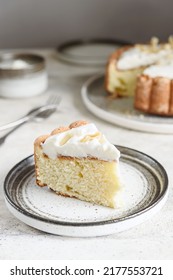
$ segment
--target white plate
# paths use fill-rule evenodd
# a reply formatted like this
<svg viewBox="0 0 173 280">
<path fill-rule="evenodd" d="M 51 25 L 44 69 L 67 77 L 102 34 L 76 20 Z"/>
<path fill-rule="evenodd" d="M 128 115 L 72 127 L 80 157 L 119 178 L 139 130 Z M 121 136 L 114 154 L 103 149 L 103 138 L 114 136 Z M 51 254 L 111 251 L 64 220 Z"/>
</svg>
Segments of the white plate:
<svg viewBox="0 0 173 280">
<path fill-rule="evenodd" d="M 88 66 L 94 66 L 105 65 L 111 53 L 122 46 L 125 45 L 129 44 L 129 43 L 121 41 L 122 40 L 100 39 L 94 39 L 90 40 L 81 40 L 71 41 L 61 44 L 57 49 L 58 58 L 59 58 L 66 62 L 76 64 Z"/>
<path fill-rule="evenodd" d="M 124 188 L 122 194 L 122 198 L 123 204 L 117 209 L 113 209 L 78 200 L 73 198 L 63 197 L 57 195 L 46 187 L 42 188 L 36 186 L 35 181 L 34 162 L 33 155 L 18 163 L 8 174 L 5 180 L 4 187 L 5 198 L 7 206 L 13 215 L 25 223 L 33 227 L 43 231 L 58 235 L 86 237 L 93 236 L 101 236 L 123 231 L 136 225 L 148 219 L 159 210 L 164 204 L 166 200 L 168 191 L 168 180 L 167 175 L 164 169 L 158 162 L 146 155 L 137 151 L 125 147 L 117 146 L 121 152 L 121 162 L 120 160 L 121 175 L 123 179 Z"/>
<path fill-rule="evenodd" d="M 82 98 L 84 103 L 90 112 L 91 112 L 100 118 L 116 125 L 135 130 L 146 132 L 154 133 L 173 134 L 173 117 L 164 117 L 146 114 L 142 113 L 138 111 L 133 108 L 133 98 L 118 98 L 114 100 L 110 99 L 107 94 L 104 88 L 104 74 L 100 74 L 92 77 L 88 80 L 86 82 L 83 86 L 81 90 Z"/>
</svg>

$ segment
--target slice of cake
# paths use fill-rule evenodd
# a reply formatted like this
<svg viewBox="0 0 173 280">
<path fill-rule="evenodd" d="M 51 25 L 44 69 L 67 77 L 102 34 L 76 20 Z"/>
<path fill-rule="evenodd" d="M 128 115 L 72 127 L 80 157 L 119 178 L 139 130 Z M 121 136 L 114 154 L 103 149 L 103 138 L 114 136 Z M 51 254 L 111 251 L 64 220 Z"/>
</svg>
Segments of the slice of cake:
<svg viewBox="0 0 173 280">
<path fill-rule="evenodd" d="M 134 97 L 135 108 L 143 111 L 149 113 L 164 115 L 173 115 L 172 104 L 172 81 L 173 77 L 172 73 L 173 67 L 173 40 L 170 36 L 168 43 L 163 44 L 159 44 L 157 38 L 153 38 L 150 44 L 129 46 L 123 48 L 116 51 L 111 56 L 108 63 L 106 73 L 105 84 L 106 90 L 111 97 L 115 98 L 120 96 Z"/>
<path fill-rule="evenodd" d="M 83 121 L 78 121 L 67 127 L 61 127 L 55 130 L 49 135 L 41 136 L 35 140 L 34 147 L 34 152 L 36 175 L 36 181 L 39 186 L 47 186 L 58 194 L 63 196 L 74 197 L 78 199 L 106 206 L 114 208 L 118 205 L 116 199 L 120 190 L 119 169 L 119 161 L 120 153 L 116 147 L 110 143 L 102 133 L 98 130 L 94 124 Z"/>
</svg>

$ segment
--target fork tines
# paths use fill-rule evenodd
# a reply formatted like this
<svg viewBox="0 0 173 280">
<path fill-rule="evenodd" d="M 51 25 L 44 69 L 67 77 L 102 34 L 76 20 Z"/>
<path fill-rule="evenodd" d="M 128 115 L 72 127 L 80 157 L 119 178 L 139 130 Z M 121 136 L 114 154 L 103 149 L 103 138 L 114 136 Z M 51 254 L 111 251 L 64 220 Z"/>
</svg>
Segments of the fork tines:
<svg viewBox="0 0 173 280">
<path fill-rule="evenodd" d="M 61 98 L 58 94 L 57 96 L 57 93 L 54 93 L 50 95 L 46 103 L 46 104 L 50 105 L 51 104 L 57 104 L 58 106 L 59 102 L 60 104 Z"/>
</svg>

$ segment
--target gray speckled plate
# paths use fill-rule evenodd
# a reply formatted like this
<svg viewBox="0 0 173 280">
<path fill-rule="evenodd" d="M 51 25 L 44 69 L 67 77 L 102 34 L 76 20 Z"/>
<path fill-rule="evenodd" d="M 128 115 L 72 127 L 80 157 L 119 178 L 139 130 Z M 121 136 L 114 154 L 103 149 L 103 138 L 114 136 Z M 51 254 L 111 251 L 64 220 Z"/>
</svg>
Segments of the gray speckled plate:
<svg viewBox="0 0 173 280">
<path fill-rule="evenodd" d="M 8 174 L 4 183 L 4 192 L 7 205 L 9 209 L 18 219 L 31 226 L 40 230 L 54 234 L 69 236 L 100 236 L 122 231 L 132 227 L 144 221 L 149 218 L 161 208 L 165 202 L 167 197 L 168 183 L 167 175 L 163 167 L 154 159 L 138 151 L 123 147 L 117 146 L 121 153 L 120 168 L 124 186 L 121 195 L 122 204 L 117 209 L 113 209 L 89 203 L 72 198 L 64 197 L 57 195 L 46 187 L 42 188 L 36 186 L 35 181 L 34 163 L 33 156 L 31 156 L 18 163 Z"/>
<path fill-rule="evenodd" d="M 135 130 L 154 133 L 158 133 L 173 134 L 173 117 L 167 117 L 145 114 L 138 111 L 134 109 L 133 104 L 133 98 L 119 98 L 114 100 L 107 98 L 107 94 L 104 88 L 104 74 L 97 74 L 86 81 L 82 88 L 81 92 L 83 101 L 87 108 L 94 114 L 100 118 L 116 125 Z"/>
</svg>

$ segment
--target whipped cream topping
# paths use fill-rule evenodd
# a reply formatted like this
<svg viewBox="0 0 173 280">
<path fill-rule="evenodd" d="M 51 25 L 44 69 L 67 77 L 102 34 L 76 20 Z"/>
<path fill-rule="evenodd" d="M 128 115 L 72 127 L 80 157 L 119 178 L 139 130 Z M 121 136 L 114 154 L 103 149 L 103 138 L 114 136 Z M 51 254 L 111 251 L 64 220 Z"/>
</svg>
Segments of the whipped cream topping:
<svg viewBox="0 0 173 280">
<path fill-rule="evenodd" d="M 85 157 L 92 157 L 97 158 L 103 160 L 110 161 L 114 160 L 118 161 L 120 154 L 119 150 L 112 144 L 110 143 L 102 133 L 100 133 L 94 124 L 90 123 L 85 125 L 70 129 L 61 133 L 56 134 L 49 137 L 46 140 L 42 145 L 43 153 L 47 155 L 50 159 L 55 159 L 59 156 L 67 156 L 80 158 Z"/>
<path fill-rule="evenodd" d="M 123 53 L 120 57 L 117 63 L 117 68 L 120 70 L 126 70 L 136 68 L 153 64 L 157 63 L 161 60 L 166 59 L 170 56 L 172 56 L 173 59 L 173 49 L 167 49 L 161 48 L 156 51 L 153 51 L 150 49 L 147 50 L 146 48 L 142 49 L 142 47 L 138 46 L 134 46 L 136 47 L 131 48 Z"/>
<path fill-rule="evenodd" d="M 143 73 L 146 75 L 147 75 L 153 78 L 158 77 L 162 77 L 170 79 L 173 79 L 173 64 L 169 64 L 167 65 L 154 65 L 149 67 L 145 69 Z"/>
<path fill-rule="evenodd" d="M 29 65 L 26 61 L 18 59 L 19 60 L 11 61 L 6 61 L 0 62 L 0 68 L 3 69 L 18 69 L 16 70 L 21 69 L 28 68 L 29 66 Z"/>
</svg>

